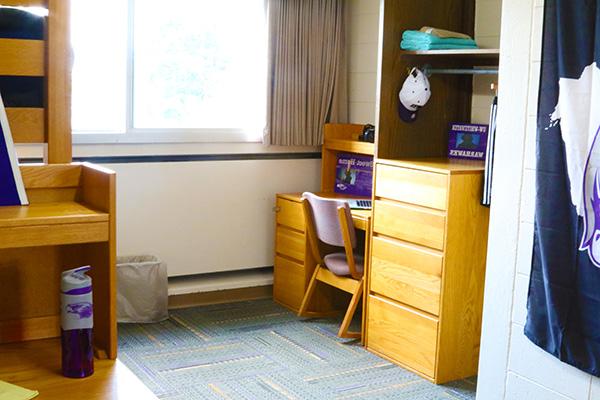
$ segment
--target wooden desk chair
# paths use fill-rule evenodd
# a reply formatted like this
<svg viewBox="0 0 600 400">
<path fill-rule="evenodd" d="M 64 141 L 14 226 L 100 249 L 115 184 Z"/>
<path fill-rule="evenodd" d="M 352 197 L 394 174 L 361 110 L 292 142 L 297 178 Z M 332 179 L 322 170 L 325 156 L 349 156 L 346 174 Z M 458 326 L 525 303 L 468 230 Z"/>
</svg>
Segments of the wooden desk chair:
<svg viewBox="0 0 600 400">
<path fill-rule="evenodd" d="M 320 197 L 312 193 L 306 192 L 302 194 L 302 202 L 306 223 L 306 230 L 310 247 L 317 264 L 302 302 L 298 314 L 300 316 L 320 316 L 319 314 L 308 311 L 307 309 L 316 286 L 317 281 L 325 283 L 352 294 L 352 298 L 338 332 L 338 337 L 349 338 L 360 338 L 360 332 L 347 332 L 355 311 L 363 292 L 363 285 L 364 257 L 354 253 L 357 239 L 348 202 Z M 323 255 L 319 245 L 319 241 L 329 245 L 344 248 L 345 252 L 336 252 Z"/>
</svg>

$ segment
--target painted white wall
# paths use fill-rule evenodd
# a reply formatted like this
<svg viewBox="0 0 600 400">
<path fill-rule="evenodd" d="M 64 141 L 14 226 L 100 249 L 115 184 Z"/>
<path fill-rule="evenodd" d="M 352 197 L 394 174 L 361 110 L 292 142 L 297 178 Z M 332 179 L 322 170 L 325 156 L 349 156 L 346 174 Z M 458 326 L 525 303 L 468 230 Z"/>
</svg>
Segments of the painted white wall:
<svg viewBox="0 0 600 400">
<path fill-rule="evenodd" d="M 543 0 L 504 0 L 501 44 L 499 109 L 495 161 L 493 199 L 491 210 L 481 352 L 478 383 L 477 398 L 484 400 L 509 399 L 549 399 L 600 400 L 600 380 L 559 361 L 530 342 L 523 334 L 533 241 L 533 228 L 535 185 L 535 150 L 537 95 L 540 68 L 543 13 Z"/>
<path fill-rule="evenodd" d="M 379 22 L 379 0 L 350 0 L 348 14 L 349 21 L 348 40 L 349 63 L 348 67 L 349 75 L 349 119 L 351 123 L 366 124 L 375 124 L 375 114 L 377 71 L 377 65 Z"/>
<path fill-rule="evenodd" d="M 168 263 L 170 276 L 226 271 L 269 266 L 273 265 L 275 214 L 273 210 L 276 192 L 296 192 L 319 189 L 320 160 L 267 160 L 132 164 L 106 165 L 117 172 L 118 214 L 118 254 L 155 254 Z"/>
</svg>

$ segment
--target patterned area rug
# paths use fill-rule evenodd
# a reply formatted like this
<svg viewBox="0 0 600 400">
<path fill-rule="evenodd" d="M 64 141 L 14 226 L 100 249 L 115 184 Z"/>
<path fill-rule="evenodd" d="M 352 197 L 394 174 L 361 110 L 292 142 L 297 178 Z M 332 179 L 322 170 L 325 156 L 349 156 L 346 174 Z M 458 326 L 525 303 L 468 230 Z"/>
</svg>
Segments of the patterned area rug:
<svg viewBox="0 0 600 400">
<path fill-rule="evenodd" d="M 437 386 L 414 374 L 368 352 L 356 342 L 337 338 L 338 321 L 321 319 L 303 320 L 269 299 L 173 310 L 169 320 L 154 324 L 119 324 L 119 357 L 159 398 L 171 400 L 218 399 L 317 399 L 475 399 L 475 378 Z"/>
</svg>

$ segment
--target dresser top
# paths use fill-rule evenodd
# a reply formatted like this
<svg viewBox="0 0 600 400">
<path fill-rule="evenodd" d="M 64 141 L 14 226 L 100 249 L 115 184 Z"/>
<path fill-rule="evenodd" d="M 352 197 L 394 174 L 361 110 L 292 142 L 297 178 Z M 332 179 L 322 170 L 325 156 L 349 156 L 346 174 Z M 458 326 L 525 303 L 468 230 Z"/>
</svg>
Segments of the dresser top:
<svg viewBox="0 0 600 400">
<path fill-rule="evenodd" d="M 480 173 L 484 171 L 484 162 L 480 161 L 442 158 L 412 158 L 410 159 L 377 159 L 378 164 L 390 165 L 439 173 L 449 174 Z"/>
</svg>

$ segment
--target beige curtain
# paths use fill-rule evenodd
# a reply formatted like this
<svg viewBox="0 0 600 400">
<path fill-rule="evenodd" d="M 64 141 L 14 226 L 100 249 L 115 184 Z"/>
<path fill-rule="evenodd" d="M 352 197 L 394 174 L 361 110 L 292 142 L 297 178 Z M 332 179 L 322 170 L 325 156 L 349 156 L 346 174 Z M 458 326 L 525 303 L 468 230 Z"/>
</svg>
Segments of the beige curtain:
<svg viewBox="0 0 600 400">
<path fill-rule="evenodd" d="M 314 146 L 322 144 L 322 133 L 324 122 L 347 122 L 348 111 L 345 33 L 345 0 L 268 0 L 269 40 L 269 79 L 267 113 L 267 123 L 264 139 L 265 144 L 282 145 L 303 145 Z"/>
</svg>

